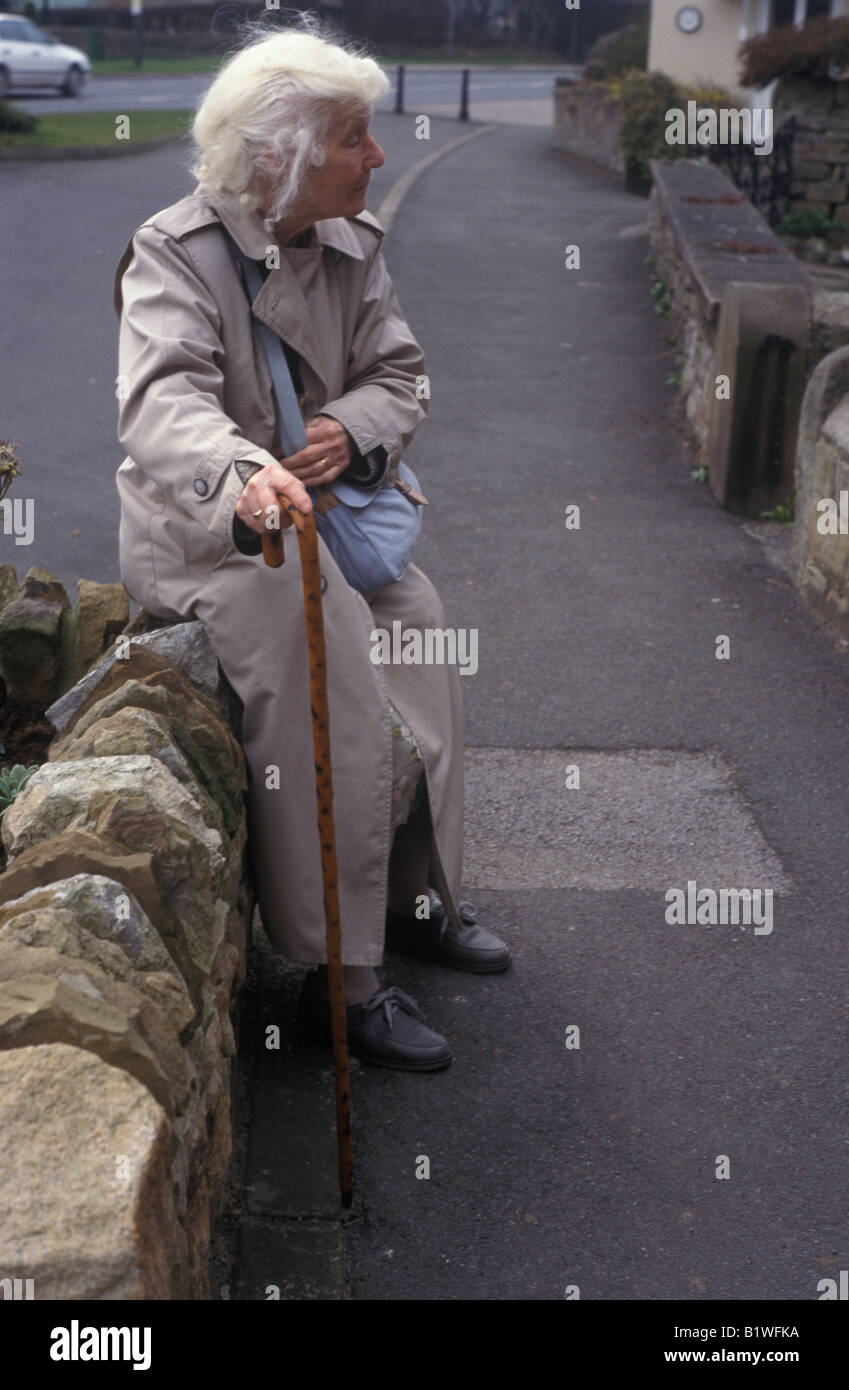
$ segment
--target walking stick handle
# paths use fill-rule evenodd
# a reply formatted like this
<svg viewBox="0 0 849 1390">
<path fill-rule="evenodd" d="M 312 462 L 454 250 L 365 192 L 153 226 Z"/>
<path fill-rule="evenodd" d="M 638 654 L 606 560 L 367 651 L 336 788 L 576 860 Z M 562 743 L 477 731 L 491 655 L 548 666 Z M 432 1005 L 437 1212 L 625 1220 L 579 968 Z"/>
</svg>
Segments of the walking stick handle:
<svg viewBox="0 0 849 1390">
<path fill-rule="evenodd" d="M 262 551 L 265 564 L 270 567 L 281 567 L 285 562 L 285 554 L 282 535 L 283 531 L 282 526 L 262 532 Z M 313 513 L 303 513 L 295 505 L 284 498 L 286 508 L 292 517 L 297 531 L 302 532 L 307 519 L 312 517 Z M 282 493 L 277 495 L 283 497 Z"/>
</svg>

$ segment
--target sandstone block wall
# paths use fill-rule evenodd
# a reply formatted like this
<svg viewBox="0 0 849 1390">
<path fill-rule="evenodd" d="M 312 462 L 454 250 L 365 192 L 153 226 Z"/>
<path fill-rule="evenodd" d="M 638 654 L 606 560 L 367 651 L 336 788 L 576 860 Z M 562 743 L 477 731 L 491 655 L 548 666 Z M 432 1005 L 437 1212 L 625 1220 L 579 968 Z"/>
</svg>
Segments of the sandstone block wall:
<svg viewBox="0 0 849 1390">
<path fill-rule="evenodd" d="M 0 1124 L 5 1135 L 0 1170 L 0 1280 L 32 1280 L 35 1299 L 192 1299 L 208 1297 L 206 1265 L 210 1234 L 223 1191 L 231 1145 L 230 1111 L 239 999 L 254 901 L 246 871 L 245 761 L 238 739 L 238 704 L 226 686 L 201 624 L 187 622 L 144 634 L 138 618 L 99 661 L 47 711 L 56 731 L 43 764 L 0 819 L 7 868 L 0 876 Z M 50 586 L 36 601 L 65 606 Z M 25 617 L 13 612 L 7 631 Z"/>
<path fill-rule="evenodd" d="M 796 465 L 797 502 L 791 566 L 792 579 L 813 611 L 839 636 L 849 640 L 849 347 L 844 347 L 821 361 L 812 376 L 803 400 Z"/>
</svg>

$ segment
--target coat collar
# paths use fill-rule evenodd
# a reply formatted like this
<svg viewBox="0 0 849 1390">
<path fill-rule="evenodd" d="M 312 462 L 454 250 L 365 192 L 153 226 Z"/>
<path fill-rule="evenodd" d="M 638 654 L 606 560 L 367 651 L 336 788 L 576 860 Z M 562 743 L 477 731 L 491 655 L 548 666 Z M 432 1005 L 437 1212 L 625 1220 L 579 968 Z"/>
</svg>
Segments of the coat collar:
<svg viewBox="0 0 849 1390">
<path fill-rule="evenodd" d="M 318 334 L 307 305 L 299 276 L 288 257 L 282 254 L 279 266 L 269 274 L 252 304 L 253 313 L 307 362 L 326 392 L 327 386 L 326 369 Z M 202 202 L 225 227 L 245 254 L 256 260 L 265 260 L 273 240 L 259 211 L 245 206 L 235 195 L 223 192 L 202 181 L 196 187 L 194 196 Z M 367 257 L 359 235 L 351 224 L 356 221 L 367 225 L 379 241 L 385 234 L 376 219 L 368 212 L 357 217 L 320 220 L 313 224 L 309 245 L 321 252 L 327 247 L 339 261 L 340 254 L 363 262 Z"/>
<path fill-rule="evenodd" d="M 201 197 L 215 212 L 244 253 L 254 259 L 265 259 L 269 246 L 274 244 L 259 211 L 244 206 L 235 195 L 223 192 L 201 182 L 195 188 L 195 196 Z M 383 230 L 371 214 L 365 213 L 353 219 L 341 218 L 321 220 L 313 224 L 310 245 L 327 247 L 358 260 L 365 260 L 365 253 L 359 239 L 350 222 L 363 222 L 382 240 Z"/>
</svg>

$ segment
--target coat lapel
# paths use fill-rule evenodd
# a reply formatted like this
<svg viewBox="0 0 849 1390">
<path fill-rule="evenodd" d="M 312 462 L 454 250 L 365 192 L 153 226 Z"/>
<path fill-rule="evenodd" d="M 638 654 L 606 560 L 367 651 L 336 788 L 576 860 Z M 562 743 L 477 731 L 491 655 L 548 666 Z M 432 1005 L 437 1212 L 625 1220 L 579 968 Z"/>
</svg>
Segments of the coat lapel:
<svg viewBox="0 0 849 1390">
<path fill-rule="evenodd" d="M 280 337 L 306 361 L 320 381 L 326 394 L 328 385 L 326 368 L 321 355 L 317 334 L 297 274 L 285 257 L 281 256 L 280 266 L 271 271 L 253 303 L 253 313 Z"/>
</svg>

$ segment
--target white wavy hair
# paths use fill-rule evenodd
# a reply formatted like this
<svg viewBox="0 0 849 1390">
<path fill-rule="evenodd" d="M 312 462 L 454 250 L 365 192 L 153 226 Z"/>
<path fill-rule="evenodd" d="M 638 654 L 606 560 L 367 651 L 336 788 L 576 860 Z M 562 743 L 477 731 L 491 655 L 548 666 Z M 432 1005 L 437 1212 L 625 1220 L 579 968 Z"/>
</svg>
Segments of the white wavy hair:
<svg viewBox="0 0 849 1390">
<path fill-rule="evenodd" d="M 196 152 L 189 171 L 200 181 L 211 182 L 220 190 L 236 195 L 246 206 L 260 208 L 259 178 L 266 181 L 272 189 L 271 205 L 265 208 L 267 227 L 289 216 L 296 207 L 309 169 L 323 165 L 326 140 L 336 120 L 356 114 L 368 115 L 391 85 L 375 61 L 356 42 L 336 42 L 331 30 L 313 16 L 305 15 L 298 26 L 282 28 L 261 23 L 245 25 L 248 39 L 222 67 L 197 109 L 191 130 Z"/>
</svg>

